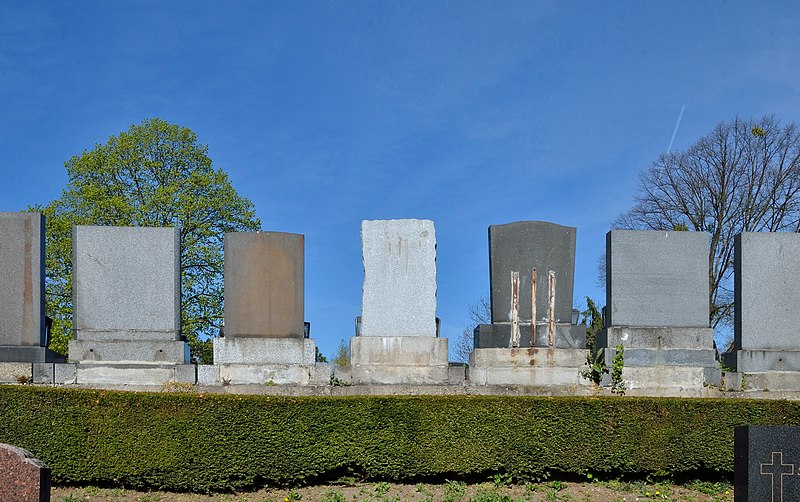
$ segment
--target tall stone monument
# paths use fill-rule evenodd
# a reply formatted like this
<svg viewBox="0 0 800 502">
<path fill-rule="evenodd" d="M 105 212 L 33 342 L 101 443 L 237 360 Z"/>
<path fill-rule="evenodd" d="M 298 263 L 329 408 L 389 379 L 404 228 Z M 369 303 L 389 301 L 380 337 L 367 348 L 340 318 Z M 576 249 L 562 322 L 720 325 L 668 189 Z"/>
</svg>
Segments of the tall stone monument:
<svg viewBox="0 0 800 502">
<path fill-rule="evenodd" d="M 800 321 L 800 280 L 800 233 L 741 233 L 734 238 L 734 342 L 733 351 L 722 355 L 725 366 L 732 368 L 738 373 L 730 381 L 736 383 L 746 382 L 744 390 L 800 390 L 800 333 L 797 328 Z"/>
<path fill-rule="evenodd" d="M 701 232 L 611 230 L 606 236 L 606 308 L 605 329 L 598 333 L 597 348 L 605 350 L 606 362 L 610 369 L 618 344 L 624 347 L 624 361 L 623 378 L 630 389 L 646 388 L 653 389 L 664 388 L 674 392 L 697 393 L 707 384 L 719 385 L 720 377 L 713 344 L 713 331 L 709 323 L 709 235 Z"/>
<path fill-rule="evenodd" d="M 130 384 L 157 384 L 175 380 L 194 382 L 194 366 L 189 366 L 189 347 L 181 338 L 181 313 L 180 234 L 178 228 L 117 227 L 103 226 L 75 226 L 73 230 L 73 318 L 75 337 L 69 344 L 69 359 L 77 364 L 77 383 Z"/>
<path fill-rule="evenodd" d="M 577 312 L 572 309 L 576 236 L 576 228 L 540 221 L 519 221 L 489 227 L 489 265 L 492 323 L 479 325 L 474 332 L 475 349 L 470 356 L 470 380 L 472 384 L 525 385 L 533 386 L 583 384 L 579 372 L 585 359 L 586 327 L 577 324 Z"/>
<path fill-rule="evenodd" d="M 214 365 L 219 374 L 217 379 L 231 383 L 292 383 L 297 384 L 328 383 L 330 375 L 317 375 L 326 368 L 315 368 L 315 342 L 304 336 L 304 235 L 276 232 L 237 232 L 225 234 L 224 250 L 225 254 L 224 336 L 214 340 Z"/>
<path fill-rule="evenodd" d="M 45 220 L 41 213 L 0 213 L 0 285 L 0 362 L 43 363 L 63 361 L 63 356 L 47 349 L 47 338 L 44 308 Z"/>
<path fill-rule="evenodd" d="M 392 384 L 397 383 L 420 384 L 443 384 L 448 382 L 448 344 L 446 339 L 438 338 L 436 326 L 436 245 L 434 223 L 429 220 L 363 220 L 361 228 L 364 280 L 362 294 L 362 311 L 359 336 L 351 338 L 351 376 L 354 383 Z"/>
</svg>

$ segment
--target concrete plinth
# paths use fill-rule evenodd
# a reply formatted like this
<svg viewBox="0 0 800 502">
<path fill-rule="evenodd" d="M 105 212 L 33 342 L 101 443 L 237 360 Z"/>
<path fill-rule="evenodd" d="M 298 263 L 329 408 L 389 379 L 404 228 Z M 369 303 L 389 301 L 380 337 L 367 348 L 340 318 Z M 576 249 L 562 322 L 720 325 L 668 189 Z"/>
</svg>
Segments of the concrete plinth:
<svg viewBox="0 0 800 502">
<path fill-rule="evenodd" d="M 33 378 L 32 363 L 16 362 L 0 362 L 0 383 L 26 383 L 31 382 Z"/>
<path fill-rule="evenodd" d="M 597 347 L 614 347 L 621 344 L 627 348 L 682 349 L 713 349 L 714 328 L 702 327 L 642 327 L 612 326 L 601 330 L 597 335 Z"/>
<path fill-rule="evenodd" d="M 738 350 L 722 354 L 722 359 L 725 366 L 734 369 L 739 372 L 748 373 L 770 372 L 771 371 L 784 372 L 789 371 L 800 372 L 800 351 L 786 350 Z M 796 378 L 800 381 L 800 373 L 797 373 Z"/>
<path fill-rule="evenodd" d="M 213 340 L 214 364 L 241 364 L 250 365 L 267 364 L 290 365 L 315 365 L 315 343 L 313 339 L 293 338 L 251 338 L 239 337 L 233 338 L 226 337 Z"/>
<path fill-rule="evenodd" d="M 443 338 L 410 336 L 406 337 L 362 337 L 351 337 L 351 355 L 349 371 L 352 383 L 359 384 L 445 384 L 449 383 L 448 340 Z"/>
<path fill-rule="evenodd" d="M 190 360 L 189 346 L 185 342 L 179 341 L 145 340 L 80 340 L 70 340 L 69 345 L 70 360 L 83 362 L 117 364 L 131 364 L 135 363 L 148 364 L 157 363 L 188 364 Z"/>
<path fill-rule="evenodd" d="M 670 391 L 678 395 L 684 392 L 696 392 L 708 385 L 720 386 L 721 373 L 719 369 L 694 366 L 651 366 L 649 367 L 624 367 L 622 377 L 627 389 L 639 389 L 649 391 Z M 610 375 L 604 375 L 603 385 L 607 385 L 611 383 Z"/>
<path fill-rule="evenodd" d="M 757 392 L 769 391 L 767 392 L 785 391 L 796 392 L 800 391 L 800 373 L 793 371 L 770 371 L 768 372 L 725 372 L 724 377 L 724 389 L 732 391 Z"/>
<path fill-rule="evenodd" d="M 178 382 L 192 384 L 196 383 L 196 370 L 194 365 L 170 364 L 153 364 L 149 365 L 137 364 L 98 364 L 82 362 L 76 365 L 76 383 L 80 385 L 121 385 L 154 386 L 163 385 L 169 382 Z"/>
<path fill-rule="evenodd" d="M 317 371 L 317 365 L 311 364 L 302 365 L 298 364 L 218 364 L 219 378 L 217 385 L 267 384 L 268 385 L 328 385 L 330 381 L 330 374 L 324 371 Z M 322 368 L 329 365 L 322 364 Z"/>
<path fill-rule="evenodd" d="M 67 359 L 64 356 L 44 347 L 32 346 L 18 346 L 0 345 L 0 362 L 31 362 L 42 363 L 47 362 L 51 363 L 58 362 L 63 362 Z"/>
<path fill-rule="evenodd" d="M 581 378 L 580 373 L 583 368 L 587 353 L 585 349 L 535 348 L 478 348 L 471 352 L 469 362 L 469 382 L 473 385 L 510 385 L 533 386 L 559 386 L 590 385 L 588 381 Z"/>
</svg>

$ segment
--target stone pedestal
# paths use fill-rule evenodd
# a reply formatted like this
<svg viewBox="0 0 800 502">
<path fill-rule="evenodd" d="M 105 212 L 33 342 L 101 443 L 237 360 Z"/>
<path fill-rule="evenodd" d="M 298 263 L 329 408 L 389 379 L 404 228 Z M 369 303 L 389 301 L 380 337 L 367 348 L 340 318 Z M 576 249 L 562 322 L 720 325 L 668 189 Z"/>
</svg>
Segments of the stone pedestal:
<svg viewBox="0 0 800 502">
<path fill-rule="evenodd" d="M 448 340 L 443 338 L 409 336 L 387 337 L 375 337 L 359 336 L 351 338 L 350 369 L 350 377 L 353 383 L 362 384 L 405 384 L 424 385 L 449 383 Z"/>
<path fill-rule="evenodd" d="M 580 373 L 586 358 L 586 349 L 562 348 L 545 348 L 533 347 L 529 348 L 477 348 L 470 353 L 469 364 L 469 380 L 471 385 L 509 385 L 532 386 L 569 386 L 590 385 L 589 381 L 581 378 Z"/>
<path fill-rule="evenodd" d="M 206 377 L 206 383 L 211 383 L 210 379 L 215 378 L 218 384 L 264 384 L 270 382 L 277 384 L 327 385 L 330 380 L 320 381 L 317 377 L 315 355 L 315 343 L 312 339 L 294 338 L 224 338 L 214 339 L 214 365 L 217 369 L 215 375 Z"/>
<path fill-rule="evenodd" d="M 511 331 L 512 327 L 510 323 L 496 323 L 494 324 L 482 324 L 477 326 L 474 331 L 474 348 L 512 348 L 511 341 Z M 555 323 L 554 348 L 586 348 L 586 326 L 577 324 Z M 542 347 L 547 347 L 549 342 L 549 322 L 537 322 L 536 331 L 536 340 L 531 345 L 532 331 L 530 323 L 519 322 L 520 340 L 519 348 Z"/>
</svg>

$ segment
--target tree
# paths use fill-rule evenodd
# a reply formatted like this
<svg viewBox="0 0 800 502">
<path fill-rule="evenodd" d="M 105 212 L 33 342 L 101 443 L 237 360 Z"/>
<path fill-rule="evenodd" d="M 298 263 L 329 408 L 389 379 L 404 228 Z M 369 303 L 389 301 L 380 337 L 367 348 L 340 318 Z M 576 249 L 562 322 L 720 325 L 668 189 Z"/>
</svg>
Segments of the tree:
<svg viewBox="0 0 800 502">
<path fill-rule="evenodd" d="M 709 254 L 709 292 L 710 322 L 713 327 L 731 326 L 733 307 L 732 269 L 734 236 L 741 232 L 799 232 L 800 226 L 800 131 L 794 122 L 783 126 L 773 117 L 764 117 L 759 120 L 743 120 L 738 118 L 718 125 L 708 134 L 698 140 L 685 151 L 662 154 L 640 178 L 634 206 L 620 216 L 614 224 L 614 228 L 666 230 L 684 229 L 709 233 L 711 244 Z"/>
<path fill-rule="evenodd" d="M 454 349 L 454 355 L 457 361 L 467 362 L 474 347 L 474 328 L 480 324 L 491 324 L 491 307 L 488 294 L 471 303 L 468 307 L 468 316 L 469 318 L 468 325 L 464 327 L 456 342 Z"/>
<path fill-rule="evenodd" d="M 341 339 L 336 351 L 336 355 L 333 357 L 332 363 L 336 365 L 344 367 L 349 365 L 350 355 L 350 349 L 348 344 L 346 344 L 344 340 Z"/>
<path fill-rule="evenodd" d="M 258 230 L 261 226 L 251 202 L 237 194 L 224 171 L 213 168 L 206 145 L 198 144 L 195 133 L 189 129 L 156 118 L 146 120 L 91 150 L 72 157 L 66 164 L 68 182 L 60 197 L 44 207 L 29 207 L 46 215 L 46 311 L 53 320 L 51 348 L 66 355 L 68 341 L 72 336 L 72 315 L 71 292 L 72 280 L 71 225 L 178 226 L 181 234 L 182 328 L 195 360 L 206 363 L 211 361 L 210 338 L 218 335 L 223 320 L 223 238 L 225 232 Z"/>
</svg>

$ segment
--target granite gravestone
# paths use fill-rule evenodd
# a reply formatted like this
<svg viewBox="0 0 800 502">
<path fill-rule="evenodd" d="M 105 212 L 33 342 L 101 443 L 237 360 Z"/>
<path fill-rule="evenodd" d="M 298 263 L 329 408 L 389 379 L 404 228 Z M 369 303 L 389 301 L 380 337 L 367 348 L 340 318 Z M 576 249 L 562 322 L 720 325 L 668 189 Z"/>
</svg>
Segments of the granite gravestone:
<svg viewBox="0 0 800 502">
<path fill-rule="evenodd" d="M 64 360 L 60 356 L 46 349 L 46 328 L 44 312 L 44 239 L 45 223 L 43 215 L 39 213 L 0 213 L 0 275 L 2 279 L 0 290 L 0 362 L 43 362 Z"/>
<path fill-rule="evenodd" d="M 73 299 L 75 339 L 69 343 L 70 360 L 87 361 L 188 364 L 188 345 L 181 340 L 180 278 L 180 234 L 177 228 L 77 226 L 73 228 Z"/>
<path fill-rule="evenodd" d="M 402 220 L 389 220 L 363 221 L 361 227 L 364 279 L 362 297 L 361 336 L 409 336 L 436 337 L 436 245 L 434 223 L 429 220 L 406 219 Z"/>
<path fill-rule="evenodd" d="M 0 492 L 3 500 L 18 502 L 49 502 L 51 486 L 51 471 L 45 464 L 34 458 L 32 454 L 26 450 L 6 444 L 0 443 Z"/>
<path fill-rule="evenodd" d="M 734 464 L 735 502 L 759 501 L 779 502 L 800 500 L 800 427 L 790 426 L 751 426 L 736 426 L 734 434 Z"/>
</svg>

